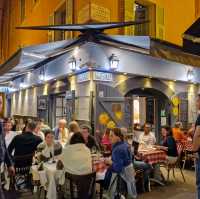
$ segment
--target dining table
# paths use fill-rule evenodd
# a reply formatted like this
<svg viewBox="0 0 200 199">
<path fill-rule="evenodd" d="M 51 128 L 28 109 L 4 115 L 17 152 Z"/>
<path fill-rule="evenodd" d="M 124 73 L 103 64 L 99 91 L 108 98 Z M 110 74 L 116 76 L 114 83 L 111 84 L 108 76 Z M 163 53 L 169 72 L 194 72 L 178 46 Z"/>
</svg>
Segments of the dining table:
<svg viewBox="0 0 200 199">
<path fill-rule="evenodd" d="M 181 142 L 183 145 L 183 151 L 192 152 L 193 151 L 192 140 L 193 139 L 186 139 L 188 140 L 184 140 Z"/>
<path fill-rule="evenodd" d="M 65 184 L 65 173 L 64 169 L 60 170 L 57 169 L 57 162 L 50 162 L 52 161 L 43 163 L 43 169 L 41 170 L 39 170 L 39 165 L 34 165 L 31 167 L 31 171 L 33 180 L 33 182 L 39 182 L 40 186 L 42 186 L 46 191 L 46 198 L 49 199 L 56 199 L 57 197 L 57 185 L 61 185 L 61 186 Z M 106 172 L 108 167 L 105 162 L 105 159 L 108 159 L 103 157 L 98 154 L 92 154 L 92 163 L 93 171 L 96 171 L 96 180 L 97 182 L 102 181 L 104 180 Z M 37 191 L 37 187 L 34 187 L 35 192 Z"/>
<path fill-rule="evenodd" d="M 39 170 L 39 166 L 38 165 L 34 165 L 31 167 L 31 171 L 33 180 L 33 182 L 41 182 L 39 183 L 46 191 L 46 198 L 49 199 L 56 199 L 57 197 L 57 188 L 56 188 L 58 184 L 60 185 L 64 185 L 65 181 L 65 171 L 63 170 L 58 170 L 56 167 L 57 163 L 55 162 L 45 162 L 47 163 L 43 163 L 43 169 L 41 170 Z M 33 190 L 37 191 L 35 186 Z"/>
<path fill-rule="evenodd" d="M 137 152 L 139 153 L 142 160 L 147 163 L 151 165 L 156 164 L 165 163 L 167 160 L 167 155 L 165 151 L 163 150 L 158 149 L 154 148 L 144 148 L 146 149 L 142 149 Z"/>
<path fill-rule="evenodd" d="M 138 152 L 141 158 L 141 160 L 152 166 L 153 170 L 152 177 L 150 177 L 150 183 L 152 182 L 162 186 L 165 186 L 164 182 L 165 180 L 164 176 L 161 171 L 160 168 L 160 164 L 166 163 L 167 161 L 167 155 L 166 151 L 153 147 L 149 147 L 147 148 L 143 148 L 138 150 Z"/>
</svg>

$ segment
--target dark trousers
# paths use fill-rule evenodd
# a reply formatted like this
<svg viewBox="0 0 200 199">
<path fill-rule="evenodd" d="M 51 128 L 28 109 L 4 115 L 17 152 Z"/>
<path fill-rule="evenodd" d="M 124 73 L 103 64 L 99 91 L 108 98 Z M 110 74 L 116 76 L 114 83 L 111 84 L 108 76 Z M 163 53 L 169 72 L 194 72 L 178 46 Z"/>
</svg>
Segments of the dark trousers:
<svg viewBox="0 0 200 199">
<path fill-rule="evenodd" d="M 198 159 L 200 158 L 196 159 L 196 178 L 197 192 L 197 198 L 200 199 L 200 159 Z"/>
<path fill-rule="evenodd" d="M 5 199 L 4 193 L 2 188 L 1 177 L 0 178 L 0 199 Z"/>
</svg>

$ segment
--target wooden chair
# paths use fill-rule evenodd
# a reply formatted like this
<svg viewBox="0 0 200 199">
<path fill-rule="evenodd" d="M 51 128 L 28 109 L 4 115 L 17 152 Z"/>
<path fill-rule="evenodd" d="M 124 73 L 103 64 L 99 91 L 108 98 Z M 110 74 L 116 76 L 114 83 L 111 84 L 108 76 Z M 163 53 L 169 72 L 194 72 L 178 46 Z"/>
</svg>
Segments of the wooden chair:
<svg viewBox="0 0 200 199">
<path fill-rule="evenodd" d="M 167 170 L 167 181 L 169 181 L 170 172 L 172 169 L 173 175 L 174 179 L 175 177 L 175 168 L 178 168 L 179 169 L 182 176 L 184 182 L 185 182 L 185 178 L 182 170 L 181 163 L 182 159 L 181 161 L 182 158 L 183 146 L 182 144 L 178 142 L 177 145 L 178 156 L 176 161 L 173 163 L 168 163 L 164 164 L 164 166 Z"/>
<path fill-rule="evenodd" d="M 144 179 L 143 170 L 139 169 L 137 169 L 135 170 L 136 176 L 135 174 L 136 183 L 137 191 L 139 192 L 143 192 L 141 193 L 145 192 L 144 183 Z"/>
<path fill-rule="evenodd" d="M 66 179 L 69 180 L 70 186 L 70 198 L 73 199 L 91 199 L 95 198 L 95 192 L 96 176 L 96 172 L 94 172 L 89 174 L 83 175 L 73 175 L 75 174 L 66 173 Z"/>
<path fill-rule="evenodd" d="M 190 151 L 185 150 L 184 152 L 184 156 L 182 162 L 183 160 L 183 167 L 181 168 L 185 169 L 186 162 L 190 162 L 189 161 L 191 162 L 192 160 L 193 164 L 192 166 L 195 167 L 195 164 L 196 158 L 194 153 Z"/>
</svg>

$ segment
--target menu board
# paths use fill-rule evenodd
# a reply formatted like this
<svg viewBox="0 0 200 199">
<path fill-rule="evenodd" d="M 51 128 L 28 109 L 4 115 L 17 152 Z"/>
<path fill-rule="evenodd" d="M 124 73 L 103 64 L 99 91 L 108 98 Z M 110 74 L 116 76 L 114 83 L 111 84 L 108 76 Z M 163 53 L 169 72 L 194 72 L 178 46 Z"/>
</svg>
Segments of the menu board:
<svg viewBox="0 0 200 199">
<path fill-rule="evenodd" d="M 188 97 L 186 92 L 182 92 L 184 93 L 180 93 L 179 96 L 180 100 L 179 109 L 179 119 L 183 124 L 184 127 L 187 127 L 188 119 Z"/>
<path fill-rule="evenodd" d="M 128 127 L 132 127 L 132 99 L 131 99 L 127 97 L 127 99 L 125 96 L 124 107 L 124 121 L 126 126 Z"/>
<path fill-rule="evenodd" d="M 155 107 L 154 98 L 148 98 L 150 97 L 146 98 L 146 122 L 153 124 L 154 124 L 154 111 Z"/>
</svg>

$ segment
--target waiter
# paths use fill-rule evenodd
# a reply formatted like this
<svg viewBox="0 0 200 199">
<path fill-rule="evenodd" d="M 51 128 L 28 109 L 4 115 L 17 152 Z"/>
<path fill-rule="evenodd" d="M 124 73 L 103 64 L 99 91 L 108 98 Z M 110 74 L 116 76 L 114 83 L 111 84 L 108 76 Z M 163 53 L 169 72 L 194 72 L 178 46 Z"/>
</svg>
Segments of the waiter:
<svg viewBox="0 0 200 199">
<path fill-rule="evenodd" d="M 2 175 L 5 163 L 7 165 L 8 171 L 10 175 L 14 175 L 15 174 L 15 170 L 13 166 L 13 164 L 7 150 L 5 143 L 5 142 L 3 131 L 2 124 L 0 121 L 0 172 Z M 5 198 L 2 188 L 1 179 L 1 175 L 0 177 L 0 197 L 1 199 L 5 199 Z M 0 96 L 0 112 L 2 112 L 3 103 L 3 99 L 1 95 Z"/>
<path fill-rule="evenodd" d="M 195 124 L 195 133 L 193 139 L 193 151 L 196 152 L 197 152 L 196 163 L 196 179 L 197 191 L 198 199 L 200 199 L 200 94 L 198 94 L 197 103 L 198 112 L 198 116 Z"/>
</svg>

